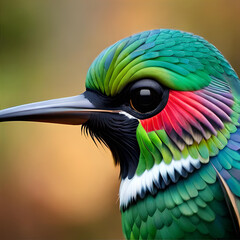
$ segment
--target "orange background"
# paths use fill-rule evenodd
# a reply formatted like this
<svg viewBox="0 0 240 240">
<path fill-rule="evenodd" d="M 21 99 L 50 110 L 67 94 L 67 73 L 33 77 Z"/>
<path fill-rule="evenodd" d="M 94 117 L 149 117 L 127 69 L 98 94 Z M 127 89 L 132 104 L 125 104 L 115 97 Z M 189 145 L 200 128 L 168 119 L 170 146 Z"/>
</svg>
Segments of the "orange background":
<svg viewBox="0 0 240 240">
<path fill-rule="evenodd" d="M 102 0 L 67 1 L 61 0 L 44 1 L 18 0 L 14 1 L 2 0 L 0 4 L 1 51 L 0 60 L 0 108 L 54 98 L 76 95 L 84 91 L 84 82 L 88 68 L 95 57 L 105 48 L 122 38 L 141 31 L 159 28 L 172 28 L 188 31 L 203 36 L 217 47 L 230 62 L 237 72 L 240 73 L 239 57 L 240 53 L 240 1 L 228 0 Z M 80 127 L 38 123 L 13 122 L 0 124 L 0 239 L 59 239 L 118 239 L 122 238 L 118 196 L 119 180 L 119 167 L 115 168 L 109 150 L 100 146 L 96 147 L 91 140 L 81 136 Z"/>
</svg>

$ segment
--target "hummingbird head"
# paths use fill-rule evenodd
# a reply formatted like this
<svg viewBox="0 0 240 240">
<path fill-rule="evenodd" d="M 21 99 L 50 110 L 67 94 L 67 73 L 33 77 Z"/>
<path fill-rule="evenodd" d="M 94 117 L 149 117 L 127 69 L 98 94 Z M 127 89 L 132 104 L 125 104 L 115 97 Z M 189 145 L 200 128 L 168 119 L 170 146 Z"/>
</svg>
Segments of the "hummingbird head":
<svg viewBox="0 0 240 240">
<path fill-rule="evenodd" d="M 143 32 L 123 39 L 104 50 L 94 61 L 88 71 L 86 81 L 86 91 L 78 96 L 28 104 L 0 111 L 0 121 L 33 121 L 72 124 L 82 124 L 82 129 L 94 139 L 101 141 L 110 148 L 116 163 L 120 164 L 120 175 L 124 183 L 121 187 L 120 194 L 130 188 L 129 181 L 133 182 L 146 181 L 139 188 L 136 182 L 133 192 L 121 203 L 126 206 L 129 200 L 158 189 L 163 189 L 172 183 L 176 183 L 180 178 L 185 178 L 198 167 L 209 161 L 209 156 L 215 156 L 227 143 L 228 135 L 238 123 L 237 121 L 239 113 L 238 98 L 239 81 L 236 74 L 228 62 L 216 48 L 201 37 L 181 31 L 164 29 Z"/>
</svg>

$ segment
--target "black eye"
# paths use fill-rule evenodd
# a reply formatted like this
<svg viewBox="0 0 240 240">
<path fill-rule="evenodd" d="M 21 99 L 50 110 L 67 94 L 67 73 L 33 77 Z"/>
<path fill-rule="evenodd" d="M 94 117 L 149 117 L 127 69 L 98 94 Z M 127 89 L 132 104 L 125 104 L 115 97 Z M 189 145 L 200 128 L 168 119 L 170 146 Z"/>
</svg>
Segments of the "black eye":
<svg viewBox="0 0 240 240">
<path fill-rule="evenodd" d="M 157 108 L 160 104 L 163 97 L 164 89 L 158 82 L 151 80 L 145 79 L 139 81 L 132 85 L 130 89 L 130 104 L 133 109 L 138 112 L 143 113 L 147 113 L 152 111 Z"/>
</svg>

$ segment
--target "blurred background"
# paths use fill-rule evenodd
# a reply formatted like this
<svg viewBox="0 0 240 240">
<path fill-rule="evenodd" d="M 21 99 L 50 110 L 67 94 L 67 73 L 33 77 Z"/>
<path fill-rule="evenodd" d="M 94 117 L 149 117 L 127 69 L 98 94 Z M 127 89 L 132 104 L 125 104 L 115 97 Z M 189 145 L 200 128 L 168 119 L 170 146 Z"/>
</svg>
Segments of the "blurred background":
<svg viewBox="0 0 240 240">
<path fill-rule="evenodd" d="M 34 0 L 0 0 L 0 109 L 26 103 L 54 98 L 76 95 L 84 91 L 85 77 L 89 66 L 96 56 L 105 48 L 122 38 L 141 31 L 159 28 L 172 28 L 192 32 L 202 36 L 215 45 L 230 62 L 236 71 L 240 74 L 240 1 L 234 0 L 131 0 L 77 0 L 54 0 L 48 1 Z M 59 125 L 55 124 L 14 122 L 0 124 L 0 239 L 52 239 L 65 240 L 78 239 L 123 239 L 119 209 L 118 191 L 119 185 L 119 168 L 114 166 L 109 150 L 100 146 L 96 147 L 91 140 L 81 136 L 80 127 Z"/>
</svg>

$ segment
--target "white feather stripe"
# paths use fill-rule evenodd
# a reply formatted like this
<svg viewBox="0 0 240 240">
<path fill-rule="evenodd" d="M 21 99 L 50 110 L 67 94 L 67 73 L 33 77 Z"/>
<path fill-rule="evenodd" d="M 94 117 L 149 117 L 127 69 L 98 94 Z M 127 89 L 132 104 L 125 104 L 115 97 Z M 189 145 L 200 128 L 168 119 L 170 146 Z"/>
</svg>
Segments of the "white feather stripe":
<svg viewBox="0 0 240 240">
<path fill-rule="evenodd" d="M 148 191 L 153 193 L 154 183 L 159 183 L 155 185 L 159 185 L 161 184 L 159 181 L 164 178 L 164 182 L 174 182 L 175 178 L 175 170 L 181 175 L 182 169 L 183 168 L 187 171 L 191 172 L 191 166 L 198 169 L 202 163 L 197 159 L 193 159 L 190 155 L 185 159 L 183 158 L 179 160 L 172 159 L 171 164 L 166 164 L 163 160 L 160 164 L 156 164 L 149 170 L 145 170 L 143 174 L 139 176 L 135 175 L 133 178 L 129 179 L 128 177 L 122 180 L 120 186 L 119 196 L 120 200 L 120 207 L 127 207 L 131 201 L 136 200 L 137 196 L 140 196 L 142 192 L 146 193 Z"/>
<path fill-rule="evenodd" d="M 128 113 L 124 111 L 120 111 L 119 114 L 123 114 L 124 115 L 130 119 L 137 119 L 137 118 Z"/>
</svg>

